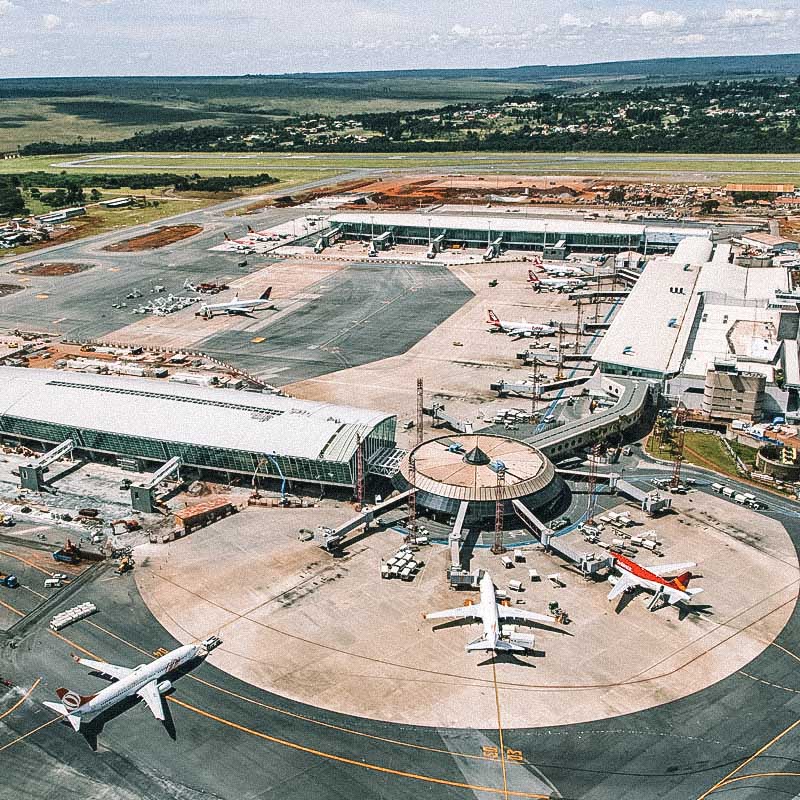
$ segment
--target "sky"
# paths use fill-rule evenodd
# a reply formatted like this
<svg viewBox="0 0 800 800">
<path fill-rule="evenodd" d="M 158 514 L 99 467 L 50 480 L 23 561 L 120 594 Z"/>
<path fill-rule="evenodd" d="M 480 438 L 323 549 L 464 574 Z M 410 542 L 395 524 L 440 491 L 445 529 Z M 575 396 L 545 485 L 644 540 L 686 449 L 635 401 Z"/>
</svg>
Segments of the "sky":
<svg viewBox="0 0 800 800">
<path fill-rule="evenodd" d="M 747 2 L 652 0 L 645 2 L 598 0 L 591 2 L 531 0 L 0 0 L 0 77 L 123 75 L 224 75 L 392 69 L 508 67 L 535 64 L 557 65 L 663 57 L 787 53 L 800 51 L 800 4 L 783 0 Z"/>
</svg>

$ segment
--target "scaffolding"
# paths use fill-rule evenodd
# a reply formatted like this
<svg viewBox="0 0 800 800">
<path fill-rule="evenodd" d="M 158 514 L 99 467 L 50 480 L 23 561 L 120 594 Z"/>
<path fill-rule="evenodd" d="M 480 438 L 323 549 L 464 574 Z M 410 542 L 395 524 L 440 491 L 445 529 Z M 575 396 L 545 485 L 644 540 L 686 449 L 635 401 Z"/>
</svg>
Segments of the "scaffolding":
<svg viewBox="0 0 800 800">
<path fill-rule="evenodd" d="M 685 424 L 687 414 L 687 410 L 681 401 L 675 409 L 673 426 L 671 440 L 671 452 L 673 460 L 673 468 L 670 486 L 672 489 L 676 489 L 680 486 L 681 480 L 681 469 L 684 456 Z"/>
<path fill-rule="evenodd" d="M 416 530 L 416 518 L 417 514 L 416 501 L 416 470 L 414 453 L 409 453 L 409 481 L 412 492 L 409 496 L 408 501 L 408 527 L 412 530 Z"/>
<path fill-rule="evenodd" d="M 501 467 L 497 471 L 496 500 L 494 541 L 491 550 L 492 553 L 497 555 L 506 552 L 503 541 L 503 498 L 505 482 L 505 469 Z"/>
<path fill-rule="evenodd" d="M 423 408 L 423 380 L 421 377 L 417 379 L 417 386 L 416 391 L 417 395 L 416 402 L 416 441 L 417 445 L 422 444 L 423 440 L 424 411 Z"/>
<path fill-rule="evenodd" d="M 363 444 L 361 436 L 357 435 L 356 463 L 356 510 L 361 510 L 364 504 L 365 488 L 365 474 L 363 452 Z"/>
</svg>

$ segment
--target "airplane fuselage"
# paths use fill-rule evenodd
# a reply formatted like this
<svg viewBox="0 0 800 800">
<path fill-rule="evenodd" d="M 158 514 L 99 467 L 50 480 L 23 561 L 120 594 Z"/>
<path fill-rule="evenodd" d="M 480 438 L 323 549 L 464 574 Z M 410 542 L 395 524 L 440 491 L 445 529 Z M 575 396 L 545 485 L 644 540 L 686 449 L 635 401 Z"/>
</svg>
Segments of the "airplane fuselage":
<svg viewBox="0 0 800 800">
<path fill-rule="evenodd" d="M 659 576 L 633 561 L 619 554 L 614 554 L 616 568 L 623 573 L 627 573 L 635 578 L 638 587 L 653 592 L 660 592 L 669 598 L 670 603 L 690 600 L 692 595 L 686 591 L 686 586 L 681 584 L 677 578 L 669 579 Z"/>
<path fill-rule="evenodd" d="M 154 680 L 158 680 L 187 662 L 200 656 L 201 648 L 197 645 L 184 645 L 147 664 L 137 666 L 129 675 L 104 688 L 87 703 L 79 707 L 81 699 L 73 692 L 68 692 L 61 699 L 62 704 L 71 714 L 84 718 L 94 716 L 106 710 L 125 698 L 134 695 L 144 686 Z"/>
</svg>

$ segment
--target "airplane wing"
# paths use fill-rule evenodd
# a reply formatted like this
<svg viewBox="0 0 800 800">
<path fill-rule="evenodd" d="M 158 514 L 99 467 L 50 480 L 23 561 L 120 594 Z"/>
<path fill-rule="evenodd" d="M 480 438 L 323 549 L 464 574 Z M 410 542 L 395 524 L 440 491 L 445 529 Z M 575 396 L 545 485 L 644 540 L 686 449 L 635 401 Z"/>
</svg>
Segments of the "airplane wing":
<svg viewBox="0 0 800 800">
<path fill-rule="evenodd" d="M 508 619 L 514 619 L 535 622 L 555 623 L 556 619 L 551 616 L 500 605 L 498 605 L 498 616 L 501 620 Z"/>
<path fill-rule="evenodd" d="M 656 575 L 662 577 L 669 575 L 677 575 L 697 565 L 693 562 L 686 562 L 684 563 L 669 564 L 663 565 L 661 564 L 649 566 L 644 566 L 643 568 Z"/>
<path fill-rule="evenodd" d="M 132 672 L 132 669 L 103 662 L 86 659 L 73 656 L 74 660 L 78 663 L 89 668 L 94 671 L 102 673 L 117 680 L 124 678 Z"/>
<path fill-rule="evenodd" d="M 625 591 L 638 585 L 636 580 L 626 574 L 619 578 L 607 597 L 608 600 L 612 600 L 618 597 L 625 592 Z"/>
<path fill-rule="evenodd" d="M 469 618 L 476 618 L 480 617 L 480 607 L 476 605 L 469 605 L 430 613 L 425 615 L 425 619 L 460 618 L 464 619 Z"/>
<path fill-rule="evenodd" d="M 155 718 L 163 721 L 165 717 L 161 696 L 158 689 L 156 680 L 153 680 L 143 686 L 138 690 L 137 695 L 143 699 Z"/>
</svg>

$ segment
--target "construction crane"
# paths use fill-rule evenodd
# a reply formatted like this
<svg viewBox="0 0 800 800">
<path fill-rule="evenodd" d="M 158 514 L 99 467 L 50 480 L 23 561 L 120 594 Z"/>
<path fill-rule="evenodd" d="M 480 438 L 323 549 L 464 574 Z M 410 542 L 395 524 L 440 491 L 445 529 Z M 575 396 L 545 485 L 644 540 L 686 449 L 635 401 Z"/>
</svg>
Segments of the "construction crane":
<svg viewBox="0 0 800 800">
<path fill-rule="evenodd" d="M 411 530 L 416 530 L 416 490 L 409 495 L 408 502 L 408 528 Z M 415 457 L 412 451 L 409 455 L 409 481 L 411 485 L 410 489 L 416 489 L 416 474 Z"/>
<path fill-rule="evenodd" d="M 503 498 L 505 482 L 505 466 L 498 461 L 497 468 L 496 501 L 495 518 L 495 526 L 494 539 L 491 552 L 496 555 L 506 552 L 503 541 Z"/>
<path fill-rule="evenodd" d="M 363 453 L 363 443 L 360 435 L 357 435 L 356 466 L 356 510 L 360 511 L 364 505 L 365 487 L 365 475 Z"/>
<path fill-rule="evenodd" d="M 423 389 L 423 380 L 420 376 L 417 380 L 416 394 L 417 392 L 416 403 L 416 442 L 418 446 L 423 443 L 423 427 L 424 423 L 423 414 L 423 398 L 424 394 Z"/>
<path fill-rule="evenodd" d="M 687 415 L 687 409 L 680 401 L 674 412 L 674 420 L 671 441 L 671 452 L 673 460 L 673 469 L 670 484 L 670 489 L 677 489 L 681 483 L 681 468 L 684 455 L 685 431 L 685 423 Z"/>
<path fill-rule="evenodd" d="M 558 359 L 557 370 L 555 380 L 560 382 L 564 377 L 564 327 L 562 323 L 558 323 Z"/>
<path fill-rule="evenodd" d="M 587 507 L 587 521 L 591 526 L 596 508 L 597 469 L 600 452 L 600 444 L 596 443 L 591 449 L 589 461 L 589 475 L 587 485 L 587 492 L 588 496 Z"/>
</svg>

